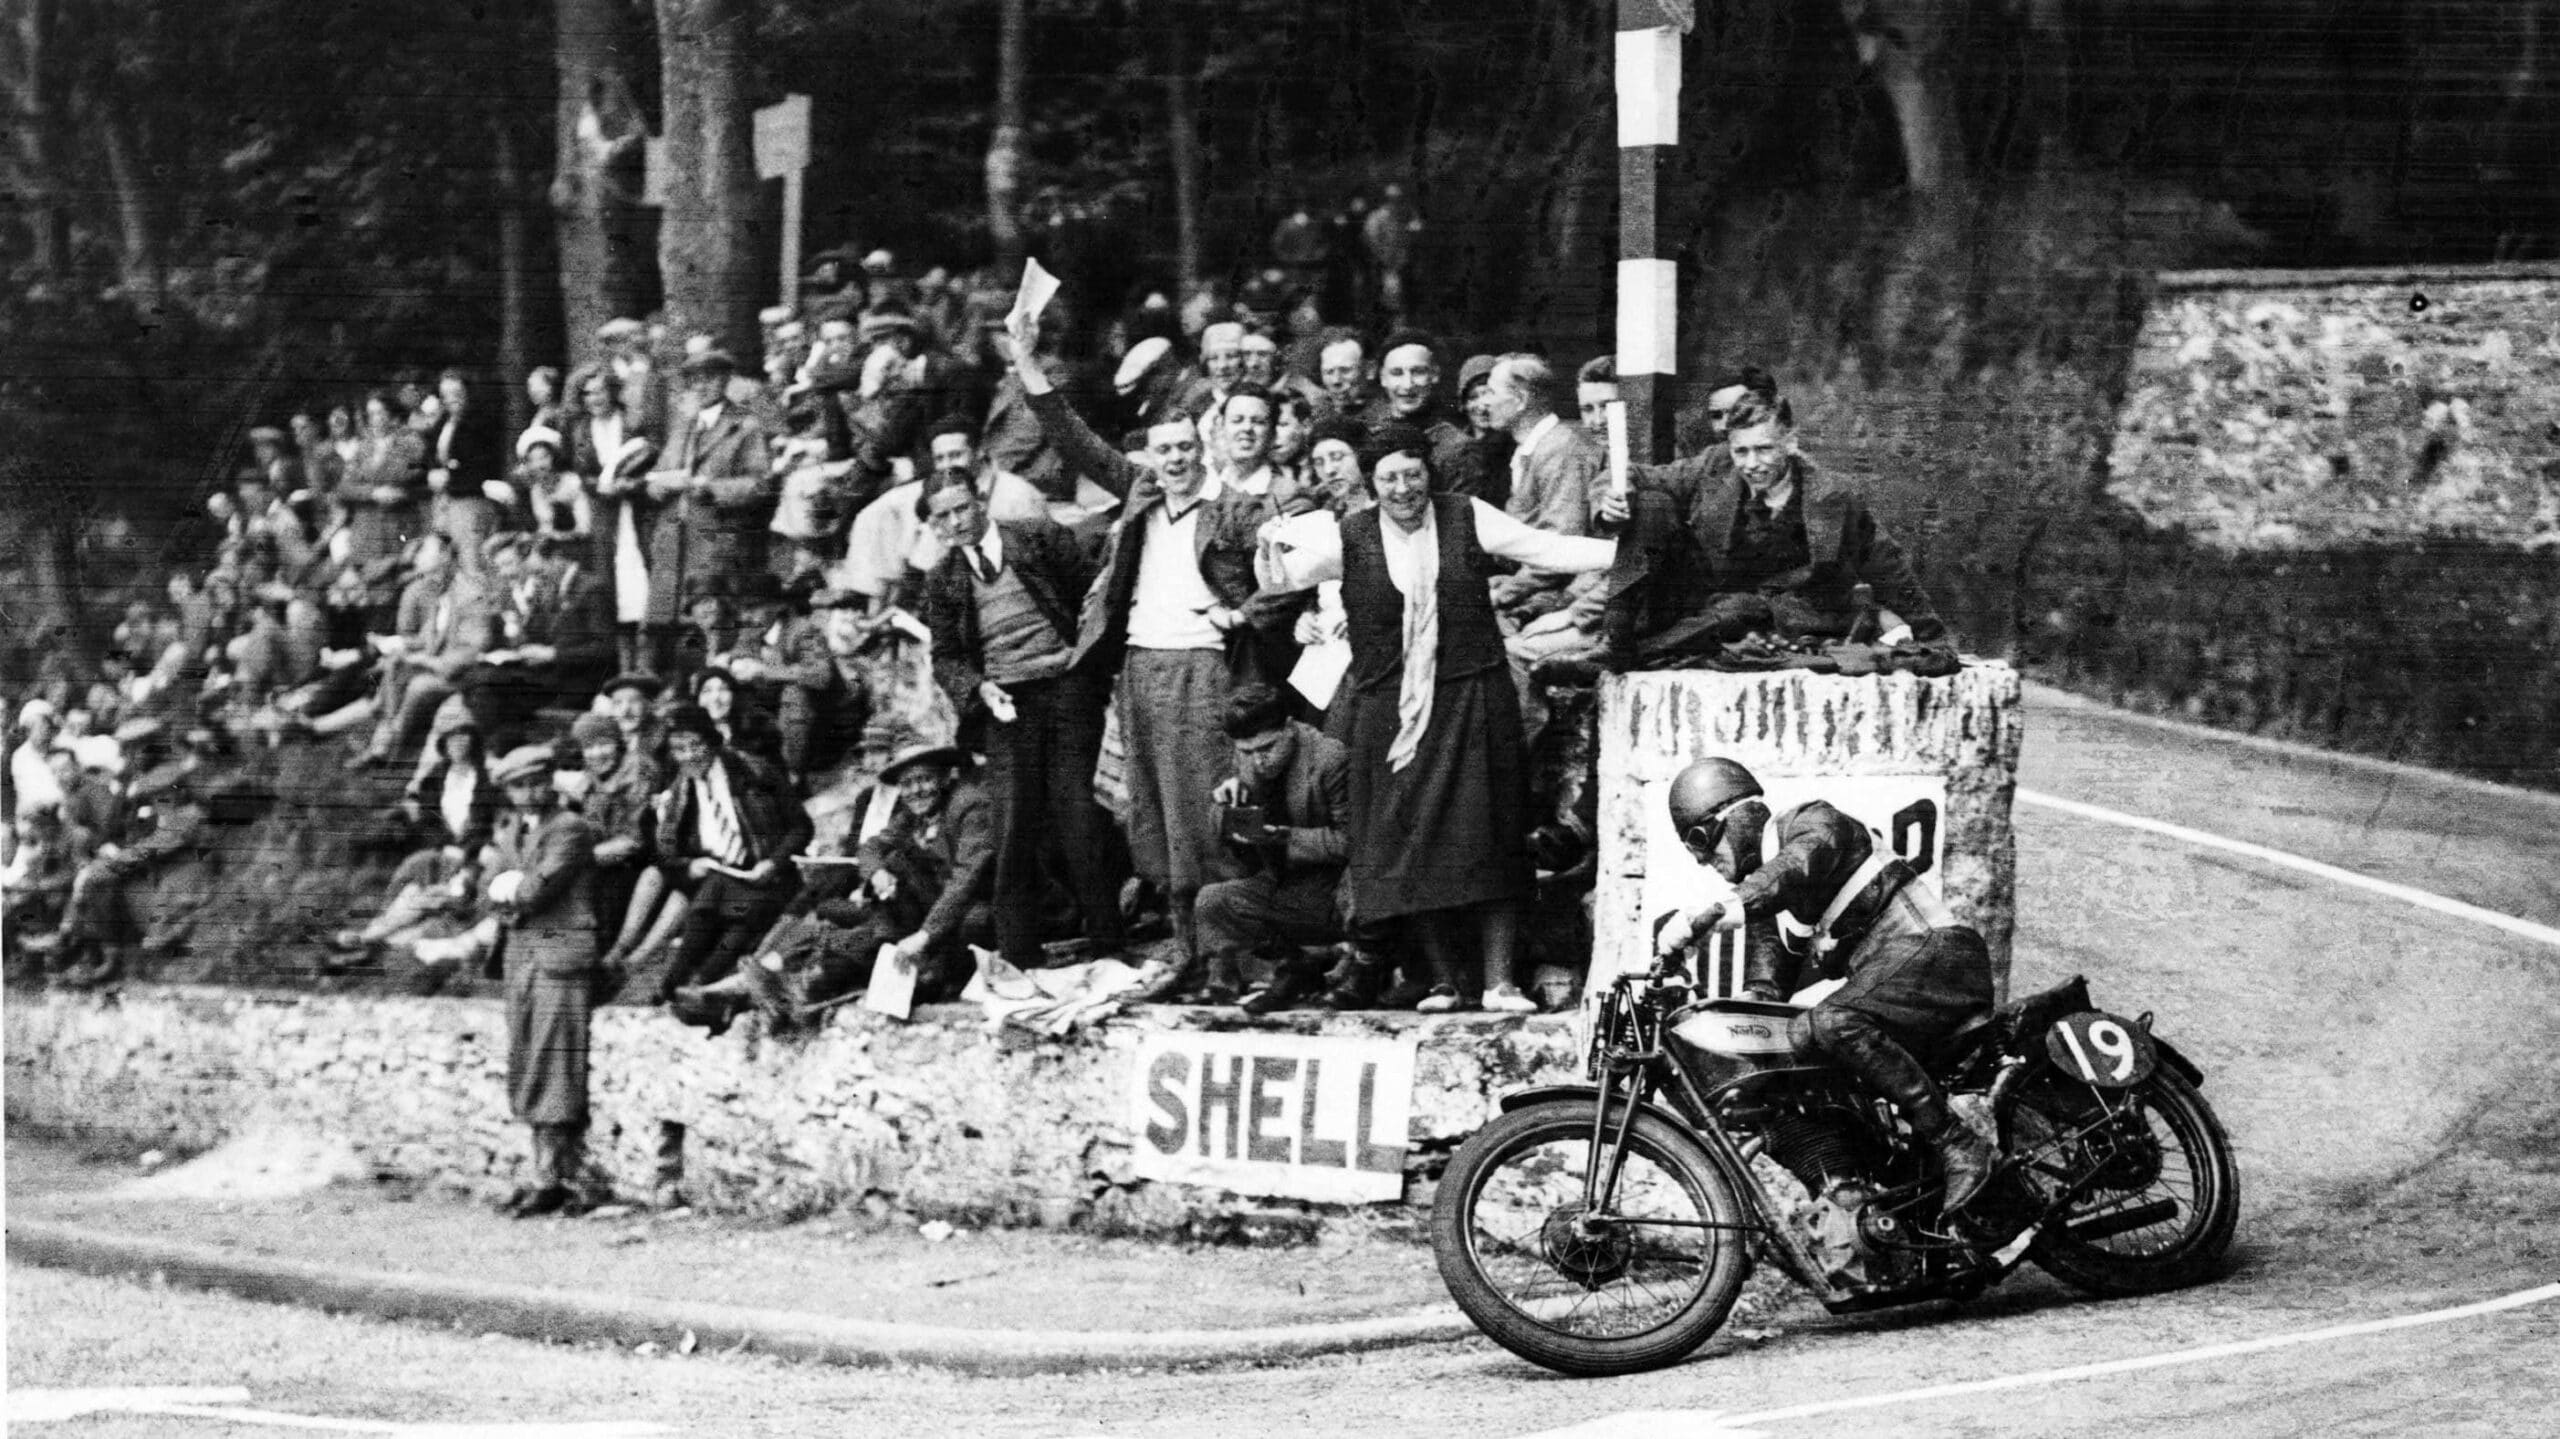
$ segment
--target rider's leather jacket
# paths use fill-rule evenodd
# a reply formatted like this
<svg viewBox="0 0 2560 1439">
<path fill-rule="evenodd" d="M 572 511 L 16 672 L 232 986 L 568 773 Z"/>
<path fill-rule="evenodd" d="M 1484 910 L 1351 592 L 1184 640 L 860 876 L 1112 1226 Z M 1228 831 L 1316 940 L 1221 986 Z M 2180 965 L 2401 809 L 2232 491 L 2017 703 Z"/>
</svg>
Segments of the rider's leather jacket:
<svg viewBox="0 0 2560 1439">
<path fill-rule="evenodd" d="M 1742 873 L 1733 876 L 1745 921 L 1745 988 L 1782 998 L 1813 980 L 1845 977 L 1868 938 L 1922 932 L 1953 922 L 1932 888 L 1912 883 L 1918 877 L 1909 864 L 1877 849 L 1876 838 L 1865 825 L 1823 801 L 1811 801 L 1768 819 L 1769 835 L 1738 834 L 1731 850 Z"/>
</svg>

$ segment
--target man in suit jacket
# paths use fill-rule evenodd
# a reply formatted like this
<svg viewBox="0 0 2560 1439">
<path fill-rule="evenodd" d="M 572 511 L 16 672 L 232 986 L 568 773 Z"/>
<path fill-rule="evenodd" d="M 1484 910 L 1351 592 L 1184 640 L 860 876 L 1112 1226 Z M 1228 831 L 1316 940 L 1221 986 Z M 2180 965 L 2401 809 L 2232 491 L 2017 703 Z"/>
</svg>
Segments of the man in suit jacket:
<svg viewBox="0 0 2560 1439">
<path fill-rule="evenodd" d="M 1662 467 L 1639 467 L 1608 592 L 1600 666 L 1673 668 L 1713 657 L 1724 643 L 1756 631 L 1838 638 L 1854 620 L 1853 587 L 1866 583 L 1879 607 L 1895 616 L 1884 639 L 1936 646 L 1946 643 L 1946 630 L 1907 557 L 1851 484 L 1822 472 L 1795 449 L 1792 419 L 1784 404 L 1747 391 L 1731 403 L 1722 464 L 1712 452 Z"/>
<path fill-rule="evenodd" d="M 486 894 L 501 923 L 508 1035 L 508 1085 L 512 1114 L 532 1131 L 532 1175 L 506 1206 L 518 1218 L 549 1213 L 583 1203 L 572 1187 L 578 1182 L 588 1118 L 588 1071 L 596 953 L 591 885 L 596 832 L 583 816 L 561 809 L 553 782 L 553 753 L 548 745 L 513 750 L 495 765 L 490 776 L 507 794 L 510 807 L 495 829 Z"/>
<path fill-rule="evenodd" d="M 473 666 L 500 641 L 502 596 L 491 579 L 484 544 L 495 519 L 494 508 L 484 505 L 452 511 L 441 531 L 449 548 L 445 583 L 432 600 L 427 600 L 414 637 L 387 649 L 372 741 L 350 764 L 358 768 L 387 763 L 421 740 L 441 704 L 454 693 Z"/>
<path fill-rule="evenodd" d="M 959 714 L 962 745 L 987 754 L 985 783 L 994 811 L 996 935 L 1006 960 L 1022 968 L 1041 963 L 1042 855 L 1045 847 L 1059 858 L 1082 916 L 1085 935 L 1105 955 L 1125 944 L 1118 903 L 1121 874 L 1113 829 L 1092 797 L 1110 677 L 1078 654 L 1078 613 L 1094 574 L 1082 548 L 1069 532 L 1049 521 L 993 522 L 971 475 L 945 472 L 926 480 L 920 503 L 946 553 L 922 581 L 920 607 L 929 633 L 936 680 Z"/>
<path fill-rule="evenodd" d="M 463 374 L 448 368 L 439 378 L 439 397 L 444 411 L 428 442 L 428 486 L 435 498 L 431 504 L 439 518 L 457 504 L 486 503 L 481 486 L 506 478 L 508 449 L 502 412 L 495 406 L 474 401 Z"/>
<path fill-rule="evenodd" d="M 691 417 L 677 426 L 662 450 L 662 467 L 646 478 L 649 599 L 645 622 L 651 671 L 665 676 L 672 666 L 676 634 L 693 602 L 715 591 L 714 579 L 737 576 L 764 564 L 764 534 L 779 490 L 764 429 L 745 406 L 729 402 L 726 390 L 736 362 L 716 348 L 688 359 L 683 372 L 695 402 Z"/>
<path fill-rule="evenodd" d="M 1126 499 L 1107 539 L 1101 574 L 1084 599 L 1074 657 L 1077 664 L 1120 675 L 1119 716 L 1128 788 L 1127 837 L 1136 871 L 1165 891 L 1181 955 L 1179 963 L 1139 990 L 1141 999 L 1165 999 L 1202 982 L 1193 906 L 1201 886 L 1225 872 L 1209 813 L 1209 791 L 1227 771 L 1231 758 L 1217 731 L 1241 656 L 1248 654 L 1245 606 L 1254 594 L 1252 525 L 1225 522 L 1237 506 L 1266 507 L 1264 498 L 1213 488 L 1196 423 L 1185 417 L 1168 417 L 1148 429 L 1151 467 L 1132 460 L 1101 440 L 1057 393 L 1033 359 L 1028 325 L 1017 323 L 1012 342 L 1016 374 L 1045 433 L 1069 470 Z"/>
<path fill-rule="evenodd" d="M 1297 946 L 1333 944 L 1343 936 L 1346 920 L 1342 889 L 1350 795 L 1349 753 L 1342 743 L 1290 718 L 1282 692 L 1257 681 L 1236 690 L 1221 726 L 1235 754 L 1236 775 L 1219 787 L 1215 804 L 1230 822 L 1222 826 L 1225 840 L 1246 855 L 1251 869 L 1242 877 L 1209 884 L 1199 895 L 1198 910 L 1210 1002 L 1235 1002 L 1241 981 L 1240 962 L 1246 955 L 1277 945 L 1288 947 L 1270 981 L 1243 998 L 1248 1012 L 1259 1014 L 1289 1007 L 1320 990 L 1327 962 L 1301 959 Z"/>
<path fill-rule="evenodd" d="M 1522 352 L 1499 357 L 1486 384 L 1489 417 L 1513 436 L 1506 514 L 1547 533 L 1579 536 L 1589 533 L 1594 503 L 1606 487 L 1606 455 L 1600 443 L 1558 414 L 1562 387 L 1545 360 Z M 1491 593 L 1498 615 L 1514 627 L 1563 606 L 1571 576 L 1523 568 L 1493 580 Z"/>
</svg>

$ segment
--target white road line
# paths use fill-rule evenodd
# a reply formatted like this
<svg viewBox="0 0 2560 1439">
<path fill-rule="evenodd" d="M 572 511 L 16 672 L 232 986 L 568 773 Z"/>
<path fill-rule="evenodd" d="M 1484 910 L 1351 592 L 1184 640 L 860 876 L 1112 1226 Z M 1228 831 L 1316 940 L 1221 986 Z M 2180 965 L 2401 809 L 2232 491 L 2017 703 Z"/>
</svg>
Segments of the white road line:
<svg viewBox="0 0 2560 1439">
<path fill-rule="evenodd" d="M 2482 1316 L 2560 1299 L 2560 1282 L 2489 1300 L 2452 1308 L 2172 1352 L 1900 1392 L 1817 1402 L 1716 1418 L 1725 1425 L 1754 1424 L 2065 1382 L 2216 1360 Z"/>
<path fill-rule="evenodd" d="M 644 1421 L 407 1421 L 340 1418 L 250 1408 L 246 1388 L 127 1387 L 87 1389 L 15 1389 L 8 1394 L 8 1420 L 13 1423 L 57 1423 L 94 1415 L 125 1414 L 204 1419 L 227 1425 L 397 1436 L 401 1439 L 643 1439 L 672 1433 L 665 1425 Z"/>
<path fill-rule="evenodd" d="M 2392 898 L 2416 907 L 2485 925 L 2539 943 L 2560 949 L 2560 929 L 2279 850 L 2183 826 L 2021 788 L 2015 792 L 2018 802 L 2159 835 L 2197 846 L 2238 854 Z"/>
</svg>

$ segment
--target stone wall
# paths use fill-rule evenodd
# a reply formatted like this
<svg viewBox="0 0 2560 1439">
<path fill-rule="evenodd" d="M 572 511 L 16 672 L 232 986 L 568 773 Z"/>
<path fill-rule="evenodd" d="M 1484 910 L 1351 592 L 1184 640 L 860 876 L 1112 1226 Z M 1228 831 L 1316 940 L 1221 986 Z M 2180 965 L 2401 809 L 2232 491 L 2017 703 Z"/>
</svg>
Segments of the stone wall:
<svg viewBox="0 0 2560 1439">
<path fill-rule="evenodd" d="M 2517 544 L 2560 539 L 2560 312 L 2560 265 L 2440 267 L 2396 271 L 2204 272 L 2164 275 L 2136 342 L 2109 465 L 2109 490 L 2152 524 L 2175 528 L 2216 549 L 2286 551 L 2452 536 Z"/>
<path fill-rule="evenodd" d="M 1823 675 L 1802 671 L 1732 674 L 1696 671 L 1629 674 L 1604 682 L 1601 715 L 1600 871 L 1594 896 L 1595 978 L 1649 962 L 1652 920 L 1674 901 L 1697 903 L 1702 877 L 1672 838 L 1662 795 L 1669 781 L 1695 759 L 1719 755 L 1742 761 L 1770 787 L 1775 804 L 1820 796 L 1880 828 L 1927 800 L 1935 810 L 1935 835 L 1924 835 L 1916 818 L 1895 837 L 1917 845 L 1925 838 L 1938 882 L 1957 917 L 1984 932 L 2004 994 L 2014 922 L 2015 861 L 2010 812 L 2023 725 L 2018 676 L 2004 663 L 1975 661 L 1948 677 Z"/>
<path fill-rule="evenodd" d="M 1149 1009 L 1060 1040 L 988 1031 L 974 1007 L 929 1007 L 905 1024 L 850 1010 L 805 1042 L 767 1039 L 753 1019 L 715 1040 L 648 1010 L 608 1007 L 596 1016 L 593 1143 L 603 1167 L 623 1193 L 646 1193 L 660 1118 L 689 1123 L 688 1184 L 697 1204 L 772 1217 L 878 1201 L 920 1216 L 1140 1234 L 1214 1233 L 1276 1202 L 1134 1178 L 1126 1123 L 1132 1051 L 1150 1028 L 1213 1027 L 1205 1013 Z M 506 1113 L 504 1013 L 494 999 L 306 997 L 230 989 L 131 986 L 119 995 L 13 992 L 6 1007 L 7 1116 L 14 1122 L 192 1146 L 270 1125 L 342 1136 L 381 1173 L 490 1188 L 512 1182 L 524 1158 L 524 1131 Z M 1578 1077 L 1581 1059 L 1569 1017 L 1280 1016 L 1259 1026 L 1329 1036 L 1421 1032 L 1408 1155 L 1408 1194 L 1419 1198 L 1448 1148 L 1491 1116 L 1498 1095 L 1526 1083 Z"/>
</svg>

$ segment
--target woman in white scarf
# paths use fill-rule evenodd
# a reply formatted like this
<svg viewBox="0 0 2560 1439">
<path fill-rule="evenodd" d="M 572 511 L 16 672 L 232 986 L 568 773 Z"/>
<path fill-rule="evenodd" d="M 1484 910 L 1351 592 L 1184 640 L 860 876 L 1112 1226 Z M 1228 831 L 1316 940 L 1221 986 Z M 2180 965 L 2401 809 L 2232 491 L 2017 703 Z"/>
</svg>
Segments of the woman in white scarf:
<svg viewBox="0 0 2560 1439">
<path fill-rule="evenodd" d="M 1272 525 L 1259 560 L 1267 585 L 1296 590 L 1339 578 L 1352 659 L 1335 720 L 1353 752 L 1349 871 L 1352 915 L 1361 922 L 1428 915 L 1413 927 L 1434 967 L 1434 987 L 1418 1008 L 1438 1013 L 1466 1006 L 1463 944 L 1473 936 L 1481 954 L 1484 1007 L 1514 1012 L 1534 1010 L 1515 978 L 1519 918 L 1531 888 L 1525 737 L 1486 583 L 1493 557 L 1566 573 L 1607 569 L 1615 552 L 1612 542 L 1539 532 L 1465 496 L 1434 495 L 1430 437 L 1410 426 L 1391 422 L 1374 435 L 1368 459 L 1378 506 L 1326 527 L 1310 515 Z"/>
</svg>

